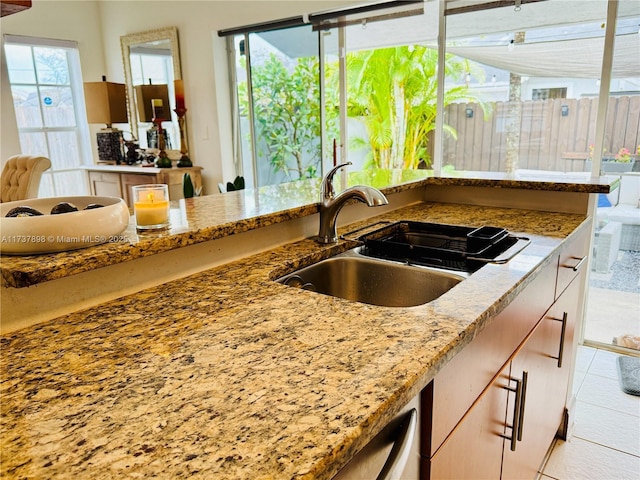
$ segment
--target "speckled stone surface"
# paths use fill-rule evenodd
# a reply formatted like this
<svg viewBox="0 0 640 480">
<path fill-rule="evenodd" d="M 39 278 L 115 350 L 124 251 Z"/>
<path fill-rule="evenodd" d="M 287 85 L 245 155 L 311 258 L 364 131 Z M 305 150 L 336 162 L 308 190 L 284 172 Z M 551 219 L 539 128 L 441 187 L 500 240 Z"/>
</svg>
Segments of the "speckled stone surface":
<svg viewBox="0 0 640 480">
<path fill-rule="evenodd" d="M 138 235 L 135 230 L 133 218 L 127 230 L 107 243 L 89 248 L 53 254 L 30 256 L 10 256 L 4 255 L 0 257 L 0 270 L 2 274 L 2 286 L 20 288 L 179 248 L 314 214 L 318 212 L 319 179 L 297 182 L 202 197 L 172 202 L 171 221 L 172 229 L 164 234 L 148 235 Z M 367 172 L 358 172 L 350 178 L 350 182 L 375 185 L 385 193 L 390 194 L 431 185 L 450 185 L 593 193 L 607 193 L 618 185 L 615 177 L 603 177 L 594 179 L 584 174 L 547 174 L 546 178 L 540 172 L 512 174 L 481 172 L 455 172 L 446 176 L 434 177 L 432 171 L 415 170 L 411 171 L 389 172 L 371 177 Z"/>
<path fill-rule="evenodd" d="M 420 203 L 366 221 L 409 219 L 467 225 L 495 225 L 529 236 L 533 243 L 507 264 L 485 266 L 438 299 L 426 305 L 409 308 L 376 307 L 288 287 L 271 281 L 281 274 L 351 246 L 349 241 L 325 248 L 310 240 L 297 242 L 0 337 L 1 346 L 0 423 L 0 478 L 118 479 L 127 478 L 262 479 L 328 479 L 380 430 L 382 426 L 430 381 L 447 360 L 457 353 L 552 260 L 570 233 L 589 227 L 583 216 L 496 208 Z"/>
<path fill-rule="evenodd" d="M 311 184 L 289 184 L 289 188 L 282 187 L 276 192 L 266 188 L 266 192 L 247 190 L 171 202 L 171 229 L 161 233 L 140 234 L 136 233 L 134 216 L 125 231 L 108 242 L 97 246 L 60 253 L 28 256 L 16 256 L 2 255 L 0 262 L 3 286 L 12 287 L 24 287 L 131 260 L 263 227 L 312 214 L 318 211 L 317 204 L 299 201 L 300 196 L 309 196 L 306 190 L 315 190 Z M 296 186 L 300 190 L 291 192 Z"/>
</svg>

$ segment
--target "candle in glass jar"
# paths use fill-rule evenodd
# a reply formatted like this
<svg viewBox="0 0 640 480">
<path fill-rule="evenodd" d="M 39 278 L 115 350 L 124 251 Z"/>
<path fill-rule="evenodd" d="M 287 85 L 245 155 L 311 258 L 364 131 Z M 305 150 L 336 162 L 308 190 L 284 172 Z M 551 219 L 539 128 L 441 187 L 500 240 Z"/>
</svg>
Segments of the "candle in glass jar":
<svg viewBox="0 0 640 480">
<path fill-rule="evenodd" d="M 175 96 L 176 104 L 176 109 L 178 110 L 185 109 L 184 89 L 183 80 L 179 79 L 174 81 Z"/>
<path fill-rule="evenodd" d="M 168 186 L 161 184 L 143 185 L 133 187 L 134 199 L 134 211 L 136 219 L 136 225 L 138 230 L 165 228 L 169 226 L 169 214 L 170 208 L 168 194 Z"/>
</svg>

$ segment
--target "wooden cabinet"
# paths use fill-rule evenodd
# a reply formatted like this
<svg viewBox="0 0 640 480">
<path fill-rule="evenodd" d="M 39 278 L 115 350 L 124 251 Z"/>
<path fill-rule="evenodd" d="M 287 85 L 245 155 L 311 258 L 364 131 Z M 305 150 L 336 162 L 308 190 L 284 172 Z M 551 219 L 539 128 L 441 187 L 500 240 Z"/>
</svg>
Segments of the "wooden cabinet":
<svg viewBox="0 0 640 480">
<path fill-rule="evenodd" d="M 139 174 L 121 173 L 120 175 L 120 183 L 123 197 L 126 203 L 131 207 L 133 207 L 133 192 L 131 187 L 138 185 L 161 183 L 167 183 L 159 180 L 156 176 L 152 178 L 148 175 Z M 169 198 L 172 199 L 182 198 L 182 195 L 176 192 L 172 192 L 170 187 Z"/>
<path fill-rule="evenodd" d="M 563 421 L 570 366 L 569 356 L 571 351 L 570 345 L 574 336 L 578 306 L 579 281 L 574 280 L 539 323 L 537 327 L 511 362 L 511 377 L 526 378 L 519 408 L 519 416 L 517 437 L 513 449 L 505 448 L 503 458 L 502 479 L 534 479 L 542 461 Z M 513 397 L 508 409 L 512 409 Z"/>
<path fill-rule="evenodd" d="M 534 479 L 547 451 L 564 419 L 575 332 L 585 271 L 583 257 L 586 253 L 588 228 L 567 244 L 555 261 L 540 272 L 536 279 L 466 347 L 443 368 L 423 392 L 422 461 L 421 478 L 429 480 L 446 479 Z M 568 268 L 563 266 L 563 259 L 573 261 Z"/>
<path fill-rule="evenodd" d="M 113 172 L 89 172 L 89 180 L 91 192 L 92 195 L 116 197 L 123 198 L 123 196 L 120 181 L 120 174 Z"/>
<path fill-rule="evenodd" d="M 577 276 L 580 271 L 584 270 L 584 265 L 587 260 L 589 241 L 589 236 L 587 231 L 585 231 L 573 239 L 563 248 L 559 258 L 558 275 L 556 285 L 556 298 L 558 298 L 573 279 Z"/>
<path fill-rule="evenodd" d="M 184 173 L 189 173 L 196 189 L 202 187 L 201 167 L 173 168 L 167 168 L 124 166 L 98 166 L 86 168 L 92 195 L 121 197 L 132 209 L 131 194 L 131 186 L 154 183 L 168 184 L 169 188 L 169 195 L 172 200 L 183 198 L 182 182 Z"/>
</svg>

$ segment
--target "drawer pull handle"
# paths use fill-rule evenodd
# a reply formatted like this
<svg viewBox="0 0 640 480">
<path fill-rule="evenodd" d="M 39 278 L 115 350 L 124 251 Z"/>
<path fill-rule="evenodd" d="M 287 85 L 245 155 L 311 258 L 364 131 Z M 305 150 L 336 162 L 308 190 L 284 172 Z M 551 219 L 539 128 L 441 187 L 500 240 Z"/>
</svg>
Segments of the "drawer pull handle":
<svg viewBox="0 0 640 480">
<path fill-rule="evenodd" d="M 507 424 L 506 427 L 511 429 L 512 433 L 510 437 L 506 435 L 500 435 L 504 438 L 510 441 L 510 451 L 516 451 L 516 444 L 518 437 L 520 415 L 522 394 L 522 382 L 517 379 L 510 379 L 517 383 L 515 388 L 506 386 L 502 388 L 515 393 L 515 399 L 513 413 L 513 424 L 511 425 Z"/>
<path fill-rule="evenodd" d="M 522 384 L 521 391 L 521 398 L 519 414 L 518 427 L 517 440 L 522 441 L 524 421 L 525 404 L 526 398 L 528 378 L 528 372 L 523 371 L 521 383 Z"/>
<path fill-rule="evenodd" d="M 576 260 L 578 260 L 578 262 L 575 266 L 565 265 L 567 264 L 560 265 L 564 268 L 569 268 L 576 272 L 580 269 L 587 258 L 587 256 L 580 257 L 572 256 L 569 258 Z"/>
<path fill-rule="evenodd" d="M 566 334 L 566 330 L 568 314 L 567 312 L 563 312 L 563 315 L 561 319 L 552 317 L 549 317 L 553 320 L 562 322 L 562 326 L 561 331 L 559 349 L 558 356 L 552 356 L 551 358 L 555 359 L 559 362 L 557 363 L 558 368 L 562 368 L 563 355 L 565 338 Z"/>
</svg>

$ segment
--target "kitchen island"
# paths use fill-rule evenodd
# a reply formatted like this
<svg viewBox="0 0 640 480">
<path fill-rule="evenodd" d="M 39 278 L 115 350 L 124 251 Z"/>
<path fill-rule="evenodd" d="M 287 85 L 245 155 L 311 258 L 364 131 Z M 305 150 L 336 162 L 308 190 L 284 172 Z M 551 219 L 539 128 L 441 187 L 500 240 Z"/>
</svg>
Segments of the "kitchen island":
<svg viewBox="0 0 640 480">
<path fill-rule="evenodd" d="M 284 286 L 272 281 L 282 274 L 355 245 L 350 240 L 323 247 L 311 239 L 294 240 L 184 277 L 2 335 L 1 477 L 88 478 L 156 477 L 163 478 L 330 478 L 500 312 L 547 267 L 564 244 L 590 228 L 588 214 L 449 203 L 421 200 L 348 225 L 343 232 L 379 221 L 406 219 L 476 226 L 495 225 L 527 236 L 533 243 L 504 266 L 488 264 L 435 301 L 415 308 L 386 308 L 357 303 Z M 295 213 L 279 211 L 227 222 L 242 229 L 252 224 L 314 212 L 314 205 L 298 207 Z M 188 231 L 146 241 L 160 249 L 177 250 L 199 232 Z M 8 272 L 27 271 L 31 258 L 3 259 L 3 279 L 11 278 Z M 610 183 L 601 181 L 563 188 L 584 194 L 608 192 Z M 135 242 L 125 245 L 107 245 L 61 255 L 61 259 L 94 255 L 102 248 L 135 250 Z M 392 187 L 384 193 L 394 194 L 418 188 Z M 205 197 L 184 205 L 214 201 Z"/>
</svg>

